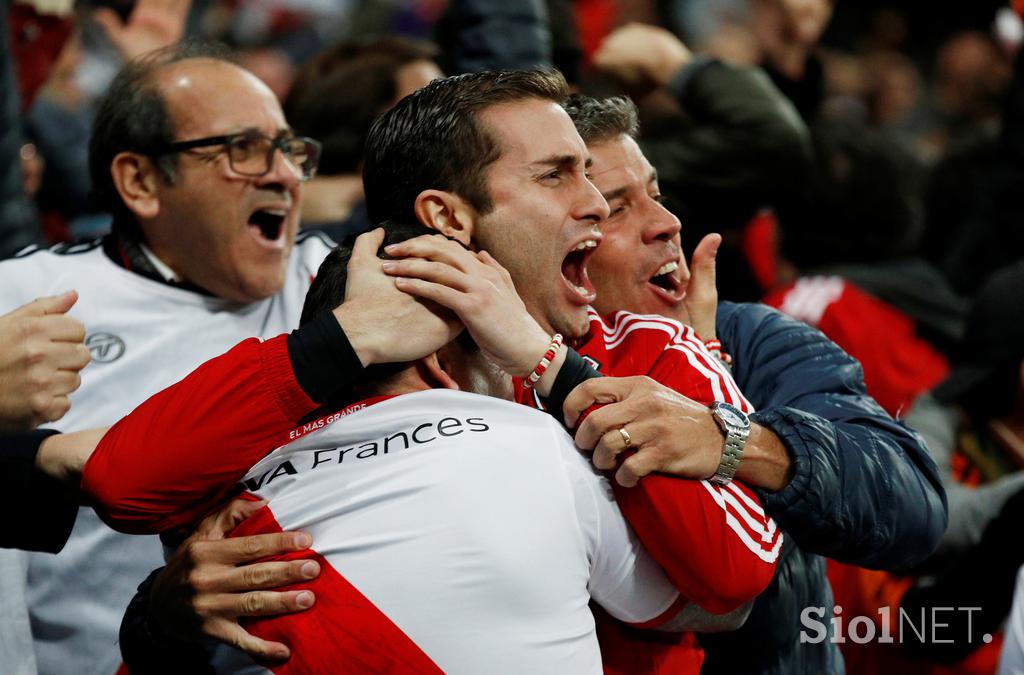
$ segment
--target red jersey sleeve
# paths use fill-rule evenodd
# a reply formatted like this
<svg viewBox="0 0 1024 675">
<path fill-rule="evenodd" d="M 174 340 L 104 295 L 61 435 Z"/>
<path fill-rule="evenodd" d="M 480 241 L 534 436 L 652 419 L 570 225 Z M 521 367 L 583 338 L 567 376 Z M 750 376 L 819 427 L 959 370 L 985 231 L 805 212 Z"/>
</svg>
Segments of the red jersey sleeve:
<svg viewBox="0 0 1024 675">
<path fill-rule="evenodd" d="M 184 379 L 147 400 L 108 431 L 83 469 L 82 487 L 100 517 L 115 530 L 132 533 L 161 532 L 191 523 L 228 494 L 251 466 L 272 449 L 286 442 L 295 422 L 318 407 L 296 382 L 287 350 L 285 334 L 262 342 L 254 338 L 241 342 L 226 353 L 203 364 Z"/>
<path fill-rule="evenodd" d="M 624 488 L 611 480 L 620 509 L 644 545 L 684 596 L 714 614 L 732 611 L 764 590 L 774 574 L 783 537 L 772 520 L 765 514 L 754 492 L 735 481 L 722 489 L 704 481 L 650 474 L 632 488 Z M 608 376 L 646 375 L 692 399 L 707 404 L 714 400 L 727 401 L 749 413 L 754 409 L 741 394 L 726 367 L 707 351 L 691 328 L 665 318 L 619 312 L 609 322 L 592 315 L 590 341 L 578 350 Z"/>
</svg>

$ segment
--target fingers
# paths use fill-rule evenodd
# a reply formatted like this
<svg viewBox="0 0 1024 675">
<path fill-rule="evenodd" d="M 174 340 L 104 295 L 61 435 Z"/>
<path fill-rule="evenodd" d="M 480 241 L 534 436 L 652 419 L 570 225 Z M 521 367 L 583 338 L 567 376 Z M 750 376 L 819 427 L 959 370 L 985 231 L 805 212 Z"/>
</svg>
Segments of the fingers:
<svg viewBox="0 0 1024 675">
<path fill-rule="evenodd" d="M 445 285 L 413 278 L 398 277 L 394 279 L 396 287 L 403 292 L 407 293 L 421 299 L 433 302 L 458 314 L 464 311 L 464 301 L 466 296 L 462 292 L 452 289 Z"/>
<path fill-rule="evenodd" d="M 567 428 L 575 427 L 583 411 L 595 404 L 608 403 L 619 401 L 628 396 L 636 385 L 636 378 L 628 377 L 604 377 L 587 380 L 579 385 L 566 397 L 563 407 L 563 412 Z M 582 447 L 592 447 L 598 438 L 586 437 L 591 444 Z M 580 438 L 577 434 L 577 445 Z"/>
<path fill-rule="evenodd" d="M 51 314 L 62 314 L 68 311 L 75 303 L 78 299 L 78 295 L 76 291 L 70 290 L 59 295 L 39 298 L 18 308 L 11 313 L 11 315 L 41 316 Z"/>
<path fill-rule="evenodd" d="M 263 640 L 250 634 L 234 621 L 220 620 L 210 627 L 209 635 L 235 647 L 245 652 L 257 660 L 273 662 L 285 662 L 290 656 L 290 650 L 282 643 Z"/>
<path fill-rule="evenodd" d="M 610 428 L 603 434 L 594 449 L 592 460 L 595 467 L 602 470 L 608 470 L 614 468 L 618 462 L 619 455 L 628 449 L 634 449 L 642 445 L 643 441 L 639 435 L 641 431 L 639 425 L 634 422 Z M 627 437 L 630 441 L 627 446 Z"/>
<path fill-rule="evenodd" d="M 297 560 L 263 562 L 237 567 L 232 566 L 219 569 L 208 576 L 199 576 L 193 580 L 197 590 L 203 592 L 234 593 L 278 588 L 284 586 L 307 582 L 317 577 L 320 573 L 320 565 L 314 560 L 301 559 Z"/>
<path fill-rule="evenodd" d="M 715 315 L 717 308 L 716 263 L 716 255 L 722 239 L 718 233 L 712 233 L 705 236 L 694 250 L 691 261 L 691 276 L 684 301 L 691 324 L 701 338 L 706 340 L 715 338 Z"/>
<path fill-rule="evenodd" d="M 52 341 L 78 343 L 82 343 L 85 338 L 85 329 L 83 324 L 73 317 L 61 314 L 43 316 L 36 320 L 39 331 Z"/>
<path fill-rule="evenodd" d="M 657 470 L 658 470 L 658 460 L 653 453 L 647 452 L 638 452 L 624 460 L 622 464 L 617 471 L 614 478 L 618 483 L 624 487 L 630 488 L 635 486 L 641 478 Z"/>
<path fill-rule="evenodd" d="M 390 256 L 397 258 L 415 257 L 448 264 L 464 272 L 469 272 L 478 261 L 475 254 L 465 249 L 461 244 L 442 235 L 424 235 L 388 246 L 385 250 Z"/>
<path fill-rule="evenodd" d="M 406 279 L 413 278 L 436 284 L 440 284 L 461 292 L 467 292 L 470 288 L 471 281 L 467 274 L 449 264 L 416 258 L 409 258 L 400 260 L 390 260 L 382 263 L 382 268 L 387 275 Z"/>
<path fill-rule="evenodd" d="M 315 596 L 312 591 L 306 590 L 286 591 L 282 592 L 261 590 L 242 593 L 209 593 L 198 596 L 195 601 L 195 610 L 201 616 L 215 615 L 233 617 L 248 617 L 271 616 L 305 611 L 315 604 Z"/>
<path fill-rule="evenodd" d="M 208 541 L 193 541 L 188 545 L 195 548 L 194 555 L 229 564 L 238 564 L 250 562 L 273 556 L 277 556 L 308 549 L 312 542 L 310 535 L 300 532 L 287 532 L 255 535 Z"/>
<path fill-rule="evenodd" d="M 604 406 L 590 413 L 578 427 L 575 437 L 576 445 L 582 449 L 592 449 L 596 451 L 609 432 L 613 432 L 617 438 L 610 439 L 620 446 L 615 454 L 624 449 L 625 439 L 617 430 L 631 423 L 635 422 L 639 414 L 629 402 L 615 402 Z M 609 444 L 605 443 L 603 447 L 606 452 L 610 449 Z M 606 465 L 598 468 L 611 468 Z"/>
<path fill-rule="evenodd" d="M 79 342 L 56 342 L 51 345 L 51 352 L 53 364 L 57 369 L 77 372 L 86 366 L 91 360 L 91 354 L 88 348 Z"/>
<path fill-rule="evenodd" d="M 364 260 L 368 258 L 376 258 L 379 249 L 385 238 L 385 230 L 379 227 L 357 237 L 353 245 L 353 249 L 350 261 L 350 267 L 354 260 Z"/>
</svg>

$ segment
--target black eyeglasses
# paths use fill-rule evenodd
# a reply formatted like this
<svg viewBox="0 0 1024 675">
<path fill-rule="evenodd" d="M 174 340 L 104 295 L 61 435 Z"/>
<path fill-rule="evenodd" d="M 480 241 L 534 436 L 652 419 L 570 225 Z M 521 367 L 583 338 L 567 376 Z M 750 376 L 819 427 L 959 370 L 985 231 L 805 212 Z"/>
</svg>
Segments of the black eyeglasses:
<svg viewBox="0 0 1024 675">
<path fill-rule="evenodd" d="M 274 150 L 279 149 L 288 161 L 301 170 L 300 180 L 307 181 L 315 176 L 321 151 L 321 144 L 312 138 L 292 136 L 272 138 L 252 131 L 171 143 L 156 150 L 153 155 L 161 155 L 182 152 L 198 148 L 223 145 L 227 153 L 230 168 L 237 174 L 252 177 L 261 177 L 272 170 Z"/>
</svg>

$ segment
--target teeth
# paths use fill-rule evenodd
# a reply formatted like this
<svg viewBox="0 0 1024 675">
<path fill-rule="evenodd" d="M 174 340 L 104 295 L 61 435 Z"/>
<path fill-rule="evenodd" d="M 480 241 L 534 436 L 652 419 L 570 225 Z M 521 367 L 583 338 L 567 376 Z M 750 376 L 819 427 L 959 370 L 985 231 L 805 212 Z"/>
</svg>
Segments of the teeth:
<svg viewBox="0 0 1024 675">
<path fill-rule="evenodd" d="M 598 241 L 591 239 L 582 241 L 573 248 L 577 251 L 598 247 Z"/>
<path fill-rule="evenodd" d="M 678 261 L 671 261 L 659 268 L 655 276 L 659 276 L 673 272 L 678 269 Z"/>
<path fill-rule="evenodd" d="M 584 288 L 579 286 L 573 285 L 573 288 L 581 295 L 586 297 L 588 295 L 588 291 Z"/>
</svg>

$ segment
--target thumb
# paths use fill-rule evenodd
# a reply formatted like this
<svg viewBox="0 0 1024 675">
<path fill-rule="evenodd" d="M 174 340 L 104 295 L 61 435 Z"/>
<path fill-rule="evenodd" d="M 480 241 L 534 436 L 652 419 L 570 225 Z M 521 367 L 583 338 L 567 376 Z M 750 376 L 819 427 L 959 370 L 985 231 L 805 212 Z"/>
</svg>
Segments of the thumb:
<svg viewBox="0 0 1024 675">
<path fill-rule="evenodd" d="M 239 498 L 232 501 L 219 511 L 203 520 L 196 531 L 195 536 L 205 539 L 222 539 L 237 526 L 267 504 L 266 500 L 252 500 Z"/>
<path fill-rule="evenodd" d="M 67 312 L 76 302 L 79 296 L 76 291 L 71 290 L 59 295 L 40 298 L 17 309 L 12 313 L 34 316 L 40 316 L 52 314 L 62 314 Z"/>
<path fill-rule="evenodd" d="M 704 339 L 711 339 L 715 337 L 715 315 L 718 299 L 716 281 L 716 256 L 722 241 L 722 236 L 714 232 L 705 236 L 694 250 L 691 261 L 691 276 L 687 289 L 685 303 L 691 323 L 698 334 Z"/>
</svg>

